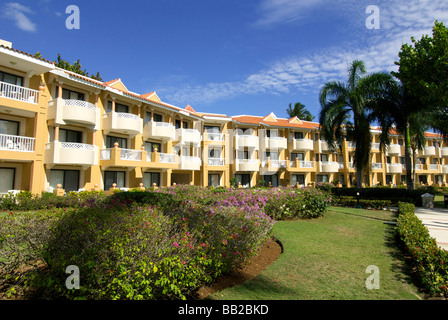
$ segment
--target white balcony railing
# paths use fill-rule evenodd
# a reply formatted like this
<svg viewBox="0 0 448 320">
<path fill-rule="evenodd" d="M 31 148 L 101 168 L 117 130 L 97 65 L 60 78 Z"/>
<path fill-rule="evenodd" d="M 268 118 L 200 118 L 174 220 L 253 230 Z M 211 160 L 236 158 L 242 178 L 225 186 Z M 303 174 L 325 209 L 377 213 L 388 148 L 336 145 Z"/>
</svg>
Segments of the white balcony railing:
<svg viewBox="0 0 448 320">
<path fill-rule="evenodd" d="M 429 170 L 439 170 L 438 164 L 429 164 Z"/>
<path fill-rule="evenodd" d="M 371 145 L 371 149 L 375 150 L 379 150 L 380 148 L 380 143 L 372 143 Z"/>
<path fill-rule="evenodd" d="M 224 141 L 224 134 L 220 133 L 207 133 L 208 139 L 208 141 Z"/>
<path fill-rule="evenodd" d="M 140 161 L 142 160 L 142 151 L 140 150 L 125 149 L 121 149 L 120 158 L 121 160 Z"/>
<path fill-rule="evenodd" d="M 3 134 L 0 134 L 0 150 L 16 151 L 23 152 L 33 152 L 34 150 L 34 146 L 35 138 L 19 136 Z"/>
<path fill-rule="evenodd" d="M 224 163 L 224 159 L 220 158 L 208 158 L 208 165 L 211 166 L 222 166 L 226 165 Z"/>
<path fill-rule="evenodd" d="M 175 154 L 159 153 L 159 162 L 162 163 L 175 163 Z"/>
<path fill-rule="evenodd" d="M 382 163 L 372 163 L 371 166 L 372 169 L 382 169 Z"/>
<path fill-rule="evenodd" d="M 100 152 L 100 160 L 110 160 L 111 158 L 111 149 L 102 149 Z"/>
<path fill-rule="evenodd" d="M 314 162 L 312 161 L 299 161 L 299 164 L 300 168 L 313 168 L 314 166 Z"/>
<path fill-rule="evenodd" d="M 4 97 L 10 99 L 35 104 L 39 103 L 38 102 L 38 91 L 31 89 L 15 85 L 0 81 L 0 97 Z"/>
</svg>

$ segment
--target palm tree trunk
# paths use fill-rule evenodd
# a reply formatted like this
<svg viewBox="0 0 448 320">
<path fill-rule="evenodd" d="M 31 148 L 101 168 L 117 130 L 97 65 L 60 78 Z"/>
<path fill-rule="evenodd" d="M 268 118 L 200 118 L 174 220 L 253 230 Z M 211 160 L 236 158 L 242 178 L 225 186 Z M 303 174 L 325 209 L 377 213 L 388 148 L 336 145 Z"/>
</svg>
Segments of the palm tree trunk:
<svg viewBox="0 0 448 320">
<path fill-rule="evenodd" d="M 405 158 L 406 174 L 407 186 L 407 190 L 414 190 L 414 185 L 413 181 L 414 181 L 412 173 L 411 152 L 411 148 L 410 131 L 409 124 L 406 125 L 405 134 Z"/>
</svg>

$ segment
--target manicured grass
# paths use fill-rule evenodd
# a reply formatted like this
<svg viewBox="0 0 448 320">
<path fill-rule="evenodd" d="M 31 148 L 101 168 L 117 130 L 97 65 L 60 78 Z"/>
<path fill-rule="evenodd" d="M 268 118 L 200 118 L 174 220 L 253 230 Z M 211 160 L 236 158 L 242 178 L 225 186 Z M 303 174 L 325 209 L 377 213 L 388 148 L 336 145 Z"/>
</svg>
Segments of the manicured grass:
<svg viewBox="0 0 448 320">
<path fill-rule="evenodd" d="M 282 221 L 275 223 L 274 234 L 284 245 L 284 252 L 281 257 L 255 278 L 240 285 L 219 292 L 209 297 L 210 299 L 299 300 L 355 300 L 422 299 L 416 288 L 411 284 L 409 276 L 405 273 L 406 267 L 394 242 L 393 231 L 395 226 L 383 223 L 387 221 L 395 221 L 394 212 L 331 207 L 324 217 L 318 219 L 295 221 Z M 370 275 L 365 269 L 370 265 L 378 266 L 380 273 L 380 289 L 366 289 L 366 280 Z"/>
</svg>

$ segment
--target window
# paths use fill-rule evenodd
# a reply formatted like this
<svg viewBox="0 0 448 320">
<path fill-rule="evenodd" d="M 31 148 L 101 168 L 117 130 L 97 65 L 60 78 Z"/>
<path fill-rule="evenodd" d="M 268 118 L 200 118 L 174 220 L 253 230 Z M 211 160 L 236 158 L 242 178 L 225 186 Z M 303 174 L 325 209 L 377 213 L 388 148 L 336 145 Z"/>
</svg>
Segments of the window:
<svg viewBox="0 0 448 320">
<path fill-rule="evenodd" d="M 162 151 L 162 147 L 161 143 L 149 142 L 145 142 L 145 150 L 149 153 L 154 152 L 154 149 L 157 148 L 158 152 L 161 153 Z"/>
<path fill-rule="evenodd" d="M 424 164 L 422 165 L 426 164 L 426 158 L 418 158 L 420 164 Z"/>
<path fill-rule="evenodd" d="M 155 182 L 156 186 L 160 186 L 161 181 L 160 177 L 160 173 L 156 172 L 145 172 L 143 176 L 143 185 L 147 188 L 152 187 Z"/>
<path fill-rule="evenodd" d="M 23 86 L 23 77 L 18 76 L 0 71 L 0 81 L 10 84 L 16 85 L 19 86 Z"/>
<path fill-rule="evenodd" d="M 270 160 L 277 160 L 279 159 L 278 154 L 278 152 L 271 152 L 267 151 L 269 152 L 265 152 L 265 160 L 269 159 L 267 158 L 270 157 Z"/>
<path fill-rule="evenodd" d="M 294 138 L 297 139 L 303 139 L 303 132 L 294 132 Z"/>
<path fill-rule="evenodd" d="M 84 94 L 79 92 L 63 88 L 62 91 L 62 98 L 64 99 L 68 99 L 79 100 L 84 101 Z M 59 88 L 57 85 L 56 88 L 55 96 L 58 97 L 59 89 Z"/>
<path fill-rule="evenodd" d="M 328 162 L 328 154 L 321 154 L 321 161 L 324 162 Z"/>
<path fill-rule="evenodd" d="M 303 161 L 304 159 L 304 153 L 291 153 L 291 161 L 295 161 L 296 159 L 300 161 Z"/>
<path fill-rule="evenodd" d="M 19 133 L 19 122 L 6 120 L 1 120 L 0 118 L 0 134 L 14 135 L 18 135 Z"/>
<path fill-rule="evenodd" d="M 125 172 L 121 171 L 105 171 L 104 174 L 104 188 L 105 190 L 109 190 L 112 186 L 113 183 L 116 183 L 117 187 L 117 188 L 121 188 L 125 186 Z"/>
<path fill-rule="evenodd" d="M 50 170 L 50 187 L 53 189 L 57 189 L 57 185 L 61 183 L 63 189 L 67 192 L 73 191 L 77 191 L 79 188 L 79 170 Z"/>
<path fill-rule="evenodd" d="M 106 148 L 114 148 L 114 143 L 117 142 L 118 142 L 118 147 L 124 149 L 128 148 L 127 147 L 127 139 L 125 138 L 118 137 L 106 135 Z"/>
<path fill-rule="evenodd" d="M 115 112 L 126 113 L 128 113 L 128 106 L 122 104 L 116 103 L 115 104 Z M 112 110 L 112 101 L 108 101 L 107 112 L 111 112 Z"/>
<path fill-rule="evenodd" d="M 177 129 L 181 128 L 181 121 L 179 120 L 175 120 L 175 128 Z M 189 127 L 188 122 L 184 121 L 182 123 L 183 129 L 188 129 Z"/>
<path fill-rule="evenodd" d="M 266 186 L 269 186 L 269 183 L 271 183 L 271 186 L 277 187 L 278 185 L 278 174 L 274 174 L 272 175 L 267 175 L 263 176 L 263 180 L 266 182 Z"/>
<path fill-rule="evenodd" d="M 215 187 L 220 186 L 220 175 L 218 174 L 208 174 L 208 186 L 212 186 Z"/>
<path fill-rule="evenodd" d="M 64 129 L 60 129 L 59 132 L 59 141 L 64 142 L 71 142 L 82 143 L 82 132 L 78 131 Z"/>
<path fill-rule="evenodd" d="M 316 133 L 314 135 L 314 140 L 317 141 L 319 140 L 319 135 L 320 134 Z"/>
<path fill-rule="evenodd" d="M 250 187 L 250 183 L 251 179 L 250 178 L 250 174 L 236 174 L 235 177 L 237 181 L 237 185 L 240 181 L 241 183 L 241 185 L 246 188 L 249 187 Z"/>
<path fill-rule="evenodd" d="M 329 176 L 327 175 L 318 175 L 316 176 L 318 184 L 320 182 L 329 182 Z"/>
<path fill-rule="evenodd" d="M 163 116 L 160 114 L 153 113 L 153 121 L 156 122 L 163 122 Z M 151 112 L 146 111 L 148 112 L 146 112 L 146 117 L 145 121 L 147 122 L 151 121 Z"/>
<path fill-rule="evenodd" d="M 13 190 L 14 188 L 15 173 L 15 169 L 13 168 L 0 168 L 0 193 L 6 193 L 10 190 Z"/>
<path fill-rule="evenodd" d="M 292 175 L 291 176 L 291 182 L 290 180 L 291 185 L 296 185 L 298 181 L 299 185 L 305 185 L 305 175 L 303 174 L 294 174 Z"/>
<path fill-rule="evenodd" d="M 249 152 L 250 151 L 237 151 L 237 159 L 250 159 Z"/>
<path fill-rule="evenodd" d="M 403 147 L 404 143 L 403 139 L 398 139 L 398 143 L 401 147 L 402 145 Z"/>
<path fill-rule="evenodd" d="M 401 175 L 400 178 L 401 183 L 406 183 L 407 179 L 406 181 L 407 178 L 406 175 Z"/>
<path fill-rule="evenodd" d="M 208 157 L 211 158 L 220 158 L 221 156 L 221 154 L 222 150 L 220 149 L 209 149 L 209 153 Z"/>
<path fill-rule="evenodd" d="M 207 130 L 208 133 L 220 133 L 220 127 L 218 126 L 204 126 L 204 130 Z"/>
</svg>

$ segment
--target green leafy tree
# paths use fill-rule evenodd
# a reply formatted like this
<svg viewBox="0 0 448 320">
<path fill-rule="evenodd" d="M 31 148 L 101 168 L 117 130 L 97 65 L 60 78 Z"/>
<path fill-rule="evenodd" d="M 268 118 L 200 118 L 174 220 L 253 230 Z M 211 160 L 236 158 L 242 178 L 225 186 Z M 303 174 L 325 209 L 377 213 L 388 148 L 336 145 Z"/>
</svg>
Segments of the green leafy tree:
<svg viewBox="0 0 448 320">
<path fill-rule="evenodd" d="M 419 41 L 412 37 L 412 44 L 403 44 L 399 53 L 399 61 L 394 63 L 399 66 L 399 71 L 392 74 L 399 79 L 407 90 L 415 96 L 418 96 L 423 102 L 424 108 L 431 111 L 434 116 L 432 122 L 436 130 L 447 136 L 448 134 L 448 28 L 441 22 L 435 21 L 432 31 L 432 36 L 424 35 Z"/>
<path fill-rule="evenodd" d="M 380 141 L 380 147 L 383 151 L 387 145 L 390 144 L 390 134 L 395 132 L 404 136 L 407 189 L 413 191 L 415 179 L 415 167 L 411 164 L 416 162 L 416 150 L 422 150 L 425 144 L 425 132 L 429 127 L 429 114 L 424 112 L 422 103 L 420 99 L 408 91 L 401 83 L 396 81 L 391 74 L 389 78 L 385 83 L 384 91 L 374 99 L 370 100 L 367 107 L 370 111 L 370 120 L 378 122 L 381 128 Z M 411 159 L 411 152 L 412 154 L 412 162 Z"/>
<path fill-rule="evenodd" d="M 89 74 L 85 69 L 83 70 L 79 59 L 72 64 L 71 64 L 67 61 L 63 59 L 62 58 L 60 54 L 58 52 L 58 56 L 56 61 L 55 62 L 57 67 L 73 72 L 79 74 L 83 76 L 89 77 Z M 90 78 L 101 81 L 103 81 L 98 71 L 95 75 L 90 76 Z"/>
<path fill-rule="evenodd" d="M 390 75 L 386 73 L 375 73 L 367 75 L 364 62 L 359 60 L 354 60 L 349 69 L 347 83 L 339 81 L 331 81 L 325 84 L 321 90 L 320 95 L 320 99 L 321 109 L 319 119 L 322 134 L 331 149 L 335 150 L 342 145 L 343 140 L 346 139 L 355 143 L 354 163 L 357 171 L 357 187 L 362 187 L 362 172 L 368 165 L 370 157 L 371 143 L 372 138 L 370 130 L 370 115 L 366 106 L 370 100 L 374 99 L 382 94 L 386 82 L 390 79 Z"/>
<path fill-rule="evenodd" d="M 306 106 L 299 102 L 295 103 L 294 108 L 290 102 L 288 109 L 286 110 L 290 118 L 294 117 L 295 116 L 302 120 L 309 121 L 313 121 L 315 117 L 307 110 Z"/>
</svg>

